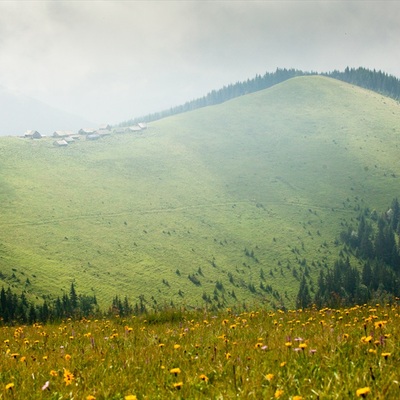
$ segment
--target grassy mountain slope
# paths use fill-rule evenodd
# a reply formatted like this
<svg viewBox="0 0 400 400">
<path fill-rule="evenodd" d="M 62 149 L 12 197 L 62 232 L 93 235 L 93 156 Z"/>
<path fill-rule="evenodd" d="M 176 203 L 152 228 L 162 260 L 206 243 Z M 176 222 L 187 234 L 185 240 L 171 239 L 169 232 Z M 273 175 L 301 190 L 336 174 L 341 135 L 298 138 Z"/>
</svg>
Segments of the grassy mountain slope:
<svg viewBox="0 0 400 400">
<path fill-rule="evenodd" d="M 113 135 L 94 142 L 82 141 L 65 148 L 54 148 L 51 141 L 31 141 L 14 138 L 2 138 L 0 142 L 0 265 L 4 282 L 38 296 L 62 294 L 74 280 L 78 292 L 95 293 L 103 306 L 108 305 L 115 294 L 126 295 L 133 301 L 143 294 L 148 304 L 179 303 L 202 305 L 206 298 L 218 303 L 232 304 L 256 298 L 291 305 L 298 288 L 298 277 L 308 266 L 311 279 L 316 277 L 320 266 L 331 263 L 339 252 L 334 242 L 341 228 L 340 223 L 357 215 L 356 207 L 364 205 L 381 210 L 398 194 L 400 167 L 398 160 L 400 106 L 391 99 L 329 78 L 310 76 L 295 78 L 266 90 L 238 98 L 220 105 L 201 109 L 155 122 L 141 135 Z"/>
</svg>

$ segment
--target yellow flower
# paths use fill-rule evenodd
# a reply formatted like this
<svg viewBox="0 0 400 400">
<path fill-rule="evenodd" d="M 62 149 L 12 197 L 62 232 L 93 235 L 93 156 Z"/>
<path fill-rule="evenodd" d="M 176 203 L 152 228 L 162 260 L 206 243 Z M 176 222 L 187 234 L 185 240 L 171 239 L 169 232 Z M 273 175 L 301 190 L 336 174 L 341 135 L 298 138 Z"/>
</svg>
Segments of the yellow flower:
<svg viewBox="0 0 400 400">
<path fill-rule="evenodd" d="M 71 359 L 71 355 L 67 354 L 65 356 L 65 360 L 68 361 Z"/>
<path fill-rule="evenodd" d="M 286 366 L 287 363 L 285 362 L 281 362 L 280 365 L 280 367 L 282 367 Z"/>
<path fill-rule="evenodd" d="M 179 390 L 180 389 L 182 388 L 183 384 L 183 382 L 177 382 L 179 383 L 174 383 L 173 387 Z"/>
<path fill-rule="evenodd" d="M 179 344 L 175 344 L 174 347 L 174 349 L 179 349 L 181 346 Z"/>
<path fill-rule="evenodd" d="M 270 373 L 265 376 L 265 377 L 268 381 L 272 381 L 274 377 L 274 376 L 275 375 Z"/>
<path fill-rule="evenodd" d="M 199 377 L 200 379 L 207 383 L 209 379 L 205 374 L 201 374 Z"/>
<path fill-rule="evenodd" d="M 69 371 L 70 370 L 64 369 L 64 379 L 66 386 L 70 385 L 74 379 L 74 375 Z"/>
<path fill-rule="evenodd" d="M 362 387 L 364 388 L 357 389 L 356 392 L 357 397 L 363 397 L 363 398 L 367 396 L 370 392 L 370 388 L 368 387 Z"/>
<path fill-rule="evenodd" d="M 124 400 L 137 400 L 137 396 L 135 395 L 128 395 L 124 397 Z"/>
<path fill-rule="evenodd" d="M 361 339 L 364 343 L 368 343 L 372 341 L 372 336 L 368 336 L 366 337 L 362 337 L 362 339 Z"/>
<path fill-rule="evenodd" d="M 378 321 L 374 323 L 375 329 L 381 328 L 384 327 L 387 322 L 388 321 Z"/>
<path fill-rule="evenodd" d="M 279 389 L 277 389 L 274 395 L 275 398 L 277 398 L 281 397 L 284 392 L 283 390 Z"/>
<path fill-rule="evenodd" d="M 227 359 L 231 358 L 231 354 L 229 352 L 225 354 L 226 359 Z"/>
<path fill-rule="evenodd" d="M 181 374 L 181 372 L 180 368 L 172 368 L 170 371 L 171 374 L 175 374 L 176 377 L 180 372 Z"/>
<path fill-rule="evenodd" d="M 377 350 L 373 349 L 369 349 L 368 352 L 371 353 L 376 354 L 377 352 Z"/>
<path fill-rule="evenodd" d="M 53 370 L 51 370 L 50 373 L 51 376 L 57 377 L 58 375 L 57 371 Z"/>
<path fill-rule="evenodd" d="M 22 357 L 21 357 L 19 361 L 22 362 L 26 362 L 26 357 L 24 356 Z"/>
<path fill-rule="evenodd" d="M 285 346 L 289 348 L 290 347 L 292 346 L 292 342 L 287 342 L 286 341 Z"/>
<path fill-rule="evenodd" d="M 259 342 L 255 344 L 255 348 L 259 348 L 263 346 L 263 343 Z"/>
<path fill-rule="evenodd" d="M 383 353 L 381 354 L 383 358 L 384 357 L 386 359 L 391 356 L 391 353 L 386 352 L 388 353 Z"/>
<path fill-rule="evenodd" d="M 300 347 L 303 351 L 306 347 L 307 349 L 307 344 L 306 343 L 302 343 L 299 345 L 299 349 Z"/>
<path fill-rule="evenodd" d="M 304 398 L 301 396 L 297 395 L 293 397 L 292 400 L 301 400 Z"/>
<path fill-rule="evenodd" d="M 14 387 L 14 383 L 8 383 L 5 387 L 6 390 L 12 390 Z"/>
<path fill-rule="evenodd" d="M 92 395 L 88 395 L 86 398 L 86 400 L 96 400 L 96 397 Z"/>
</svg>

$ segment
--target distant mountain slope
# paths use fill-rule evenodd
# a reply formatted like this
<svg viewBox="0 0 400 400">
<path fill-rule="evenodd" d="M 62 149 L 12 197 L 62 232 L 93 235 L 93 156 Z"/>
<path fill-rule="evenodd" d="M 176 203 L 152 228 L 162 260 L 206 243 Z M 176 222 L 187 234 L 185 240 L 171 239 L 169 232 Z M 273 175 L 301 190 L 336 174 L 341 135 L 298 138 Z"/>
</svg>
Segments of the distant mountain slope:
<svg viewBox="0 0 400 400">
<path fill-rule="evenodd" d="M 254 78 L 228 85 L 216 90 L 212 91 L 203 97 L 189 101 L 182 105 L 176 106 L 169 109 L 154 113 L 121 123 L 120 126 L 128 126 L 141 121 L 151 122 L 163 118 L 207 106 L 216 105 L 240 96 L 262 90 L 297 76 L 319 75 L 317 72 L 309 72 L 293 69 L 281 69 L 277 68 L 275 72 L 267 72 L 263 75 L 256 75 Z M 336 70 L 331 72 L 321 73 L 321 75 L 341 80 L 385 95 L 395 99 L 400 99 L 400 80 L 394 76 L 390 75 L 381 71 L 371 70 L 362 67 L 356 68 L 347 68 L 343 71 Z"/>
<path fill-rule="evenodd" d="M 197 307 L 222 307 L 255 300 L 275 305 L 293 306 L 302 276 L 306 276 L 312 289 L 320 271 L 335 262 L 339 251 L 336 241 L 344 222 L 356 218 L 360 207 L 382 209 L 398 196 L 400 169 L 398 154 L 400 143 L 400 106 L 392 99 L 337 80 L 319 76 L 295 77 L 266 90 L 243 96 L 216 106 L 207 107 L 154 122 L 140 134 L 110 135 L 96 141 L 81 140 L 65 148 L 55 148 L 51 139 L 36 141 L 4 137 L 0 141 L 0 277 L 4 284 L 26 291 L 28 295 L 42 297 L 61 295 L 74 282 L 78 293 L 96 294 L 101 305 L 106 306 L 116 294 L 145 302 L 148 308 L 171 303 Z"/>
<path fill-rule="evenodd" d="M 4 88 L 0 87 L 0 136 L 9 135 L 23 135 L 26 130 L 36 130 L 43 134 L 49 135 L 56 130 L 69 130 L 76 131 L 83 127 L 92 125 L 93 124 L 81 117 L 59 110 L 39 101 L 29 97 L 14 93 Z"/>
</svg>

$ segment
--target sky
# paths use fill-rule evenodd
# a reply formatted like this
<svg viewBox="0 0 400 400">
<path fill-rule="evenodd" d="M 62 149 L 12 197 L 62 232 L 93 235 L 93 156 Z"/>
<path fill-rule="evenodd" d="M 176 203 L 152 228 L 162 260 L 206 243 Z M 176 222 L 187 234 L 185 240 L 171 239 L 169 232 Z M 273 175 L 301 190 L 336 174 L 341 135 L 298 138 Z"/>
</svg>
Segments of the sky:
<svg viewBox="0 0 400 400">
<path fill-rule="evenodd" d="M 400 1 L 308 1 L 304 0 L 288 1 L 199 1 L 96 1 L 92 0 L 44 1 L 4 1 L 0 1 L 0 87 L 38 99 L 52 106 L 81 116 L 90 121 L 114 124 L 150 113 L 163 110 L 202 96 L 214 89 L 282 68 L 294 68 L 307 71 L 325 72 L 361 66 L 386 72 L 400 78 L 400 47 L 398 43 L 400 35 Z"/>
</svg>

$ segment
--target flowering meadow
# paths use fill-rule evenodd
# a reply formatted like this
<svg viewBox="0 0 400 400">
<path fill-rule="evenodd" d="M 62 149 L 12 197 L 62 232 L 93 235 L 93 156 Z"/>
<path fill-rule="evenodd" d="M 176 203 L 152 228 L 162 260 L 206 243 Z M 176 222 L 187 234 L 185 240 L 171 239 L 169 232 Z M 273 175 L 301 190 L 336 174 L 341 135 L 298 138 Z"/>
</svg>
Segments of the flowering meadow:
<svg viewBox="0 0 400 400">
<path fill-rule="evenodd" d="M 1 348 L 0 399 L 11 399 L 228 399 L 241 398 L 264 399 L 351 399 L 355 398 L 388 399 L 400 399 L 400 355 L 399 346 L 400 324 L 400 309 L 397 304 L 377 305 L 354 306 L 347 309 L 315 309 L 291 311 L 270 311 L 263 309 L 238 313 L 228 310 L 215 314 L 204 310 L 195 312 L 167 311 L 160 315 L 92 320 L 67 320 L 58 324 L 19 326 L 4 326 L 0 328 L 0 344 Z"/>
</svg>

